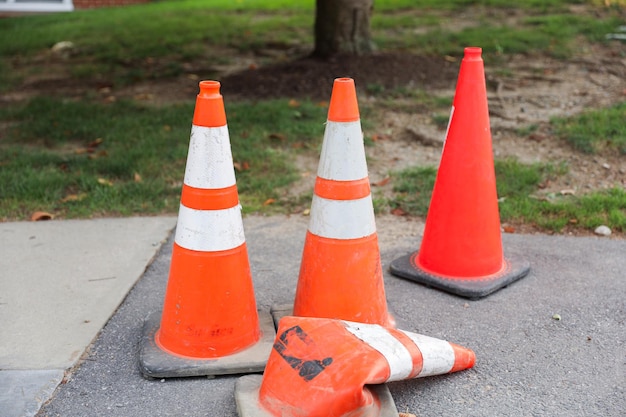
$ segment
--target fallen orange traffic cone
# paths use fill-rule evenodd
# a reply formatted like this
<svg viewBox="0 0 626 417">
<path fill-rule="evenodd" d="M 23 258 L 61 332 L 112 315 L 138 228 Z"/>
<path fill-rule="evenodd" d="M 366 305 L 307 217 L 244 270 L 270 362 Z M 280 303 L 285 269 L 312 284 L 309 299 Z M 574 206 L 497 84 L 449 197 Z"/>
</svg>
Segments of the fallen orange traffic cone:
<svg viewBox="0 0 626 417">
<path fill-rule="evenodd" d="M 483 297 L 525 276 L 530 269 L 527 262 L 503 256 L 498 205 L 483 61 L 481 57 L 481 48 L 467 47 L 462 61 L 445 143 L 426 221 L 424 234 L 419 252 L 402 257 L 392 262 L 390 269 L 393 274 L 459 295 L 471 298 Z"/>
<path fill-rule="evenodd" d="M 358 106 L 354 80 L 347 78 L 335 79 L 329 107 L 328 116 L 310 213 L 310 221 L 305 241 L 295 299 L 293 315 L 300 316 L 333 318 L 385 325 L 391 324 L 392 320 L 387 310 L 379 249 Z"/>
<path fill-rule="evenodd" d="M 144 339 L 140 360 L 143 373 L 147 376 L 156 377 L 213 375 L 263 371 L 275 334 L 271 317 L 267 314 L 258 317 L 239 202 L 223 100 L 219 92 L 220 83 L 213 81 L 202 81 L 196 102 L 176 233 L 162 315 L 154 314 L 146 321 Z"/>
<path fill-rule="evenodd" d="M 385 393 L 382 399 L 378 395 L 385 387 L 368 385 L 448 373 L 468 369 L 474 366 L 475 356 L 473 351 L 439 339 L 376 325 L 328 319 L 296 317 L 284 317 L 280 322 L 277 337 L 263 376 L 251 375 L 238 379 L 235 394 L 240 416 L 313 417 L 366 417 L 399 415 L 390 395 Z"/>
</svg>

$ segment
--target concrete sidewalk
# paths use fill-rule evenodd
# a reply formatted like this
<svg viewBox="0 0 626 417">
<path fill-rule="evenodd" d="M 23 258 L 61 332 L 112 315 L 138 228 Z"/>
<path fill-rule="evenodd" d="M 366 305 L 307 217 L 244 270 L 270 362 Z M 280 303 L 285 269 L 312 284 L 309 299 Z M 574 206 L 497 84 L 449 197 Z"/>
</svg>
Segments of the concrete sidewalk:
<svg viewBox="0 0 626 417">
<path fill-rule="evenodd" d="M 422 416 L 458 415 L 469 416 L 622 416 L 626 407 L 626 241 L 606 238 L 578 238 L 536 235 L 504 235 L 505 252 L 526 258 L 531 264 L 531 272 L 527 277 L 484 299 L 469 301 L 392 276 L 386 271 L 391 261 L 418 248 L 423 225 L 392 216 L 376 218 L 388 303 L 401 328 L 454 342 L 473 349 L 478 357 L 475 368 L 455 374 L 388 384 L 399 411 Z M 237 376 L 149 380 L 142 377 L 137 363 L 139 342 L 145 316 L 161 308 L 168 274 L 172 240 L 172 235 L 117 310 L 112 305 L 108 314 L 115 312 L 80 363 L 57 388 L 50 401 L 41 408 L 37 416 L 237 416 L 233 391 Z M 293 300 L 308 217 L 245 217 L 244 223 L 259 310 L 268 310 L 271 305 L 289 303 Z M 155 235 L 144 242 L 156 243 L 173 226 L 175 219 L 152 219 Z M 14 282 L 23 272 L 13 273 L 20 258 L 32 259 L 15 251 L 1 266 Z M 7 340 L 15 350 L 14 335 L 7 331 L 6 304 L 1 304 L 2 350 Z M 122 272 L 95 272 L 85 281 L 101 285 L 109 280 L 88 281 L 116 276 Z M 34 307 L 23 311 L 25 323 L 41 319 Z M 123 269 L 131 266 L 121 258 L 128 253 L 116 253 L 112 262 Z M 13 396 L 0 397 L 0 410 L 17 402 Z M 95 320 L 92 316 L 75 314 L 74 323 Z M 56 373 L 50 383 L 41 387 L 48 395 L 56 384 Z M 1 302 L 8 303 L 4 290 L 7 280 L 3 274 Z M 92 237 L 96 240 L 113 231 L 101 230 Z M 145 266 L 151 256 L 148 250 L 141 258 Z M 59 302 L 72 304 L 76 296 Z M 37 352 L 46 352 L 51 340 Z M 83 264 L 92 265 L 95 260 L 85 259 Z M 12 375 L 0 377 L 10 383 Z M 117 243 L 108 241 L 110 251 Z"/>
<path fill-rule="evenodd" d="M 176 217 L 137 218 L 7 223 L 0 224 L 0 246 L 2 250 L 0 267 L 0 416 L 33 416 L 43 402 L 47 401 L 63 378 L 66 371 L 74 366 L 139 278 L 175 225 Z"/>
</svg>

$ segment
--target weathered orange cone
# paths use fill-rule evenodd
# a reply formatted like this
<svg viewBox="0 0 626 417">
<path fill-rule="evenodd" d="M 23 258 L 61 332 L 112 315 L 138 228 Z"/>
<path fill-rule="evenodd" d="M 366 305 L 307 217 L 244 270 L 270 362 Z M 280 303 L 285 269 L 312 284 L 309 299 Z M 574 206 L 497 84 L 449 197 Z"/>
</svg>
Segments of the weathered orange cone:
<svg viewBox="0 0 626 417">
<path fill-rule="evenodd" d="M 366 417 L 399 415 L 388 390 L 381 399 L 379 393 L 384 391 L 384 387 L 368 385 L 448 373 L 468 369 L 474 366 L 475 356 L 473 351 L 439 339 L 377 325 L 328 319 L 296 317 L 284 317 L 280 322 L 276 340 L 263 377 L 252 374 L 237 381 L 235 393 L 239 415 L 243 417 L 273 416 L 278 417 Z"/>
<path fill-rule="evenodd" d="M 358 106 L 354 80 L 347 78 L 335 79 L 330 102 L 328 116 L 310 213 L 311 218 L 305 240 L 293 311 L 296 316 L 335 318 L 360 322 L 390 325 L 392 320 L 387 310 L 379 249 Z"/>
<path fill-rule="evenodd" d="M 393 274 L 465 297 L 476 298 L 485 296 L 525 276 L 529 270 L 528 262 L 503 257 L 500 223 L 484 71 L 480 47 L 467 47 L 461 66 L 445 143 L 427 217 L 420 251 L 400 258 L 392 262 L 390 269 Z"/>
<path fill-rule="evenodd" d="M 196 103 L 176 233 L 162 315 L 154 314 L 146 321 L 143 348 L 139 358 L 145 376 L 158 377 L 212 375 L 263 371 L 275 334 L 271 318 L 268 314 L 261 316 L 261 325 L 256 306 L 244 233 L 223 100 L 219 92 L 220 83 L 214 81 L 202 81 Z"/>
</svg>

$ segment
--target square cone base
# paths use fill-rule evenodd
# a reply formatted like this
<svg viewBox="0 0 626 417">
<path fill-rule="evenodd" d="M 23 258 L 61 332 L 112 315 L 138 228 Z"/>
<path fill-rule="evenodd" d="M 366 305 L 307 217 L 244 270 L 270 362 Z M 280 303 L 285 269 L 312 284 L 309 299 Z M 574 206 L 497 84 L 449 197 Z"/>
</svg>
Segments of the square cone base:
<svg viewBox="0 0 626 417">
<path fill-rule="evenodd" d="M 279 322 L 283 317 L 288 316 L 293 316 L 293 312 L 294 304 L 278 304 L 274 305 L 270 308 L 270 313 L 273 319 L 273 322 L 275 329 L 278 329 Z"/>
<path fill-rule="evenodd" d="M 509 257 L 505 258 L 505 268 L 497 274 L 491 275 L 482 278 L 471 277 L 473 278 L 438 276 L 423 270 L 418 265 L 416 261 L 418 251 L 414 253 L 401 257 L 393 261 L 390 266 L 390 272 L 395 275 L 431 287 L 453 294 L 470 299 L 478 299 L 486 296 L 522 278 L 528 274 L 530 267 L 529 262 L 513 257 Z"/>
<path fill-rule="evenodd" d="M 239 417 L 276 417 L 260 405 L 258 396 L 262 379 L 262 375 L 246 375 L 237 380 L 235 386 L 235 398 Z M 379 417 L 398 417 L 399 413 L 389 390 L 385 384 L 379 385 L 368 385 L 367 387 L 372 393 L 378 397 L 381 407 Z"/>
<path fill-rule="evenodd" d="M 149 315 L 144 324 L 139 355 L 139 362 L 141 371 L 145 377 L 157 378 L 202 376 L 236 374 L 255 373 L 263 372 L 272 348 L 276 334 L 270 314 L 263 312 L 259 312 L 259 323 L 261 331 L 261 338 L 257 343 L 246 349 L 224 357 L 204 359 L 187 358 L 173 355 L 160 349 L 155 341 L 155 335 L 160 326 L 161 312 L 156 312 Z"/>
</svg>

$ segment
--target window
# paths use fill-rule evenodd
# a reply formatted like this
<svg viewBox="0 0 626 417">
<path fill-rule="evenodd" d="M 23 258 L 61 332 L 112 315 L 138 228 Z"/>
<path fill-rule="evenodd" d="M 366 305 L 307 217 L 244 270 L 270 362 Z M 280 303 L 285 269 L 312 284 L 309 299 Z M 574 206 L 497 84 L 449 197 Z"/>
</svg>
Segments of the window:
<svg viewBox="0 0 626 417">
<path fill-rule="evenodd" d="M 72 0 L 0 0 L 0 12 L 6 11 L 15 12 L 52 12 L 71 11 L 74 9 Z"/>
</svg>

